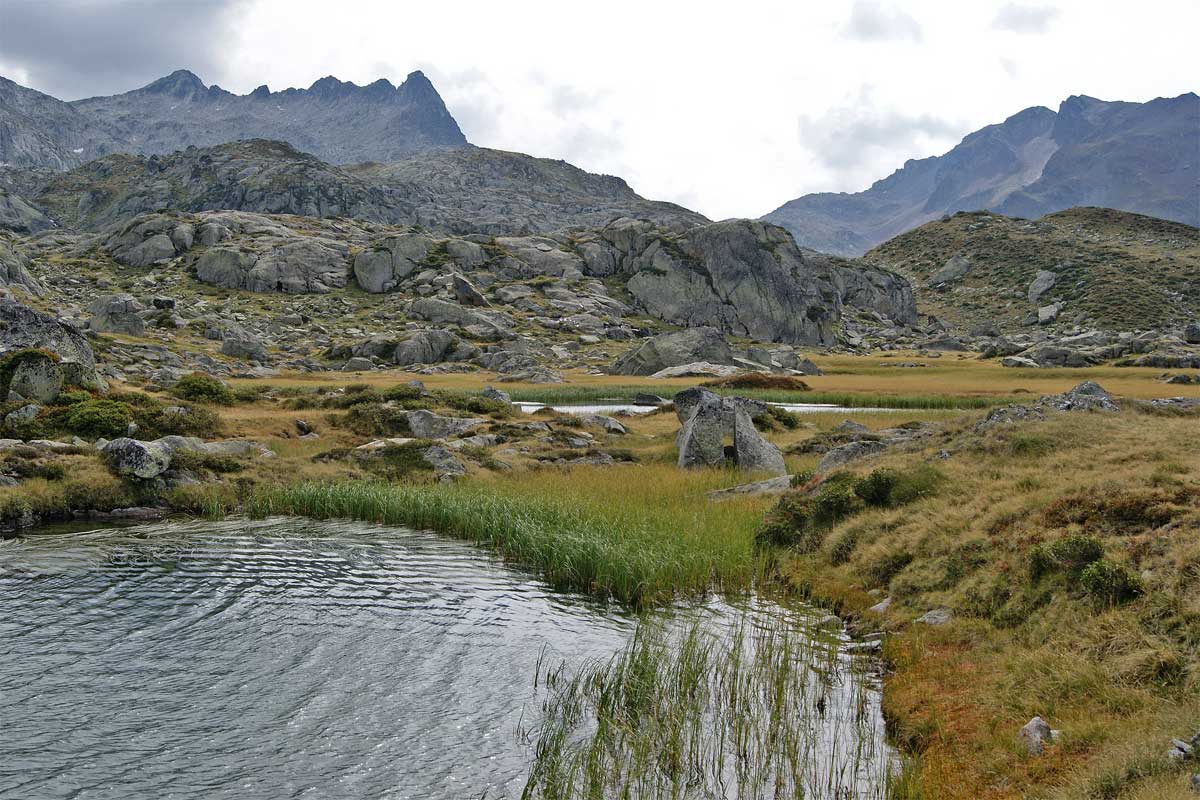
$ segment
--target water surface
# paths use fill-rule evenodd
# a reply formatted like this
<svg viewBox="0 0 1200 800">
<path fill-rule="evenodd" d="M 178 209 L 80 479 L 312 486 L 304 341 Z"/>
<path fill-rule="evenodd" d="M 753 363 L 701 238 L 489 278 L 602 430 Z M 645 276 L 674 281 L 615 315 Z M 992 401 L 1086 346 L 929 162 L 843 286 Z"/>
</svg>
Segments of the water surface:
<svg viewBox="0 0 1200 800">
<path fill-rule="evenodd" d="M 359 523 L 277 520 L 160 524 L 29 536 L 0 544 L 0 798 L 165 798 L 503 798 L 520 796 L 532 750 L 517 731 L 536 728 L 535 666 L 542 652 L 573 665 L 621 650 L 639 621 L 616 607 L 576 595 L 558 593 L 472 546 L 426 533 Z M 733 615 L 716 600 L 671 615 L 717 623 Z"/>
</svg>

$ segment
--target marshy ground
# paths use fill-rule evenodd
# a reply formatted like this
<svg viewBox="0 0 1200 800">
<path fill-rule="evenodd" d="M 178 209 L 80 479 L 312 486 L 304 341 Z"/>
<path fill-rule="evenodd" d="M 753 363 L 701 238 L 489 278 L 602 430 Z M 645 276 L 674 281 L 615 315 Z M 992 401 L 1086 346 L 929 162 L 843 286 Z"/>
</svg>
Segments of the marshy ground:
<svg viewBox="0 0 1200 800">
<path fill-rule="evenodd" d="M 832 608 L 860 631 L 886 631 L 884 707 L 890 735 L 906 756 L 892 795 L 910 798 L 1158 798 L 1188 795 L 1189 775 L 1200 768 L 1166 759 L 1171 739 L 1191 737 L 1200 722 L 1200 456 L 1197 415 L 1151 409 L 1136 401 L 1165 396 L 1200 395 L 1200 385 L 1164 385 L 1157 369 L 1014 370 L 952 353 L 937 359 L 891 355 L 815 358 L 825 375 L 805 379 L 811 391 L 749 390 L 739 393 L 779 401 L 826 402 L 872 410 L 803 414 L 764 433 L 785 451 L 791 474 L 811 473 L 821 455 L 799 445 L 826 435 L 849 417 L 875 431 L 910 422 L 936 423 L 931 436 L 845 468 L 847 492 L 821 506 L 811 485 L 785 498 L 786 522 L 804 535 L 762 537 L 764 519 L 780 522 L 779 498 L 748 495 L 713 501 L 708 493 L 749 479 L 730 470 L 682 471 L 675 466 L 674 436 L 680 424 L 670 411 L 620 418 L 627 435 L 594 434 L 583 450 L 614 456 L 610 466 L 571 465 L 546 443 L 473 456 L 468 475 L 454 484 L 437 484 L 418 468 L 381 476 L 352 459 L 324 457 L 376 437 L 345 422 L 347 407 L 313 402 L 321 394 L 359 383 L 358 391 L 384 392 L 414 377 L 398 372 L 297 375 L 233 383 L 225 405 L 193 401 L 217 414 L 222 436 L 252 438 L 273 450 L 273 458 L 192 465 L 211 479 L 159 497 L 190 513 L 348 517 L 430 528 L 478 541 L 539 572 L 554 585 L 647 607 L 716 590 L 736 594 L 766 587 Z M 138 499 L 92 453 L 61 453 L 46 470 L 0 490 L 0 505 L 133 504 Z M 1043 421 L 976 430 L 990 407 L 1063 391 L 1090 378 L 1123 403 L 1120 413 L 1051 414 Z M 641 390 L 665 396 L 697 382 L 570 374 L 565 385 L 503 385 L 515 400 L 562 403 L 625 400 Z M 421 377 L 445 404 L 480 391 L 488 381 L 478 373 Z M 1039 714 L 1063 735 L 1036 758 L 1017 744 L 1016 730 Z M 493 429 L 539 420 L 568 432 L 574 423 L 550 412 L 489 414 L 481 409 Z M 951 620 L 939 626 L 913 623 L 932 609 L 949 609 Z M 925 477 L 902 499 L 889 488 L 920 470 Z M 319 439 L 298 438 L 298 417 L 318 432 Z M 886 611 L 869 611 L 887 597 Z"/>
</svg>

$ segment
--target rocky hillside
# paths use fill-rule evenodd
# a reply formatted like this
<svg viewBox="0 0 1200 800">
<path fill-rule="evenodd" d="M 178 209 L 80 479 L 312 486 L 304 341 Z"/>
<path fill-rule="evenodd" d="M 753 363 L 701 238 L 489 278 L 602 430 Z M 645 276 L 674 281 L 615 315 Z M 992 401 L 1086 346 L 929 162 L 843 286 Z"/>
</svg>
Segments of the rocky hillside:
<svg viewBox="0 0 1200 800">
<path fill-rule="evenodd" d="M 938 316 L 962 331 L 994 325 L 1006 331 L 1039 326 L 1076 326 L 1120 331 L 1170 328 L 1200 318 L 1200 232 L 1195 227 L 1131 213 L 1095 208 L 1075 208 L 1028 221 L 985 212 L 961 213 L 925 225 L 894 238 L 866 254 L 864 261 L 905 274 L 917 288 L 921 311 Z"/>
<path fill-rule="evenodd" d="M 264 138 L 288 141 L 293 147 L 335 164 L 393 160 L 416 151 L 465 145 L 467 141 L 434 87 L 421 72 L 414 72 L 398 87 L 383 79 L 362 87 L 330 77 L 322 78 L 307 89 L 290 89 L 274 92 L 264 85 L 247 95 L 235 95 L 216 86 L 207 86 L 193 73 L 181 69 L 142 88 L 114 96 L 90 98 L 67 103 L 0 78 L 0 162 L 21 167 L 45 167 L 64 170 L 110 153 L 163 154 L 193 146 L 205 147 L 243 139 Z"/>
<path fill-rule="evenodd" d="M 99 228 L 153 210 L 238 210 L 323 217 L 349 217 L 370 222 L 419 225 L 449 232 L 520 233 L 548 231 L 571 226 L 601 227 L 617 217 L 634 216 L 669 223 L 695 224 L 707 221 L 701 216 L 675 205 L 644 200 L 619 178 L 589 174 L 564 162 L 475 147 L 420 152 L 393 163 L 338 167 L 280 142 L 250 139 L 209 148 L 192 148 L 163 156 L 109 155 L 62 174 L 43 170 L 8 170 L 0 178 L 16 195 L 27 193 L 25 199 L 65 227 Z"/>
<path fill-rule="evenodd" d="M 799 244 L 826 252 L 856 256 L 902 232 L 955 211 L 987 209 L 1008 215 L 1032 218 L 1075 206 L 1104 206 L 1200 226 L 1200 159 L 1200 98 L 1193 92 L 1173 98 L 1161 98 L 1144 103 L 1108 102 L 1084 96 L 1068 97 L 1056 111 L 1036 106 L 966 136 L 960 144 L 942 156 L 907 161 L 901 169 L 862 192 L 809 194 L 787 203 L 763 218 L 791 230 Z"/>
<path fill-rule="evenodd" d="M 558 369 L 607 369 L 648 336 L 673 336 L 677 327 L 707 331 L 694 342 L 687 337 L 650 348 L 661 361 L 654 369 L 701 361 L 755 368 L 800 364 L 796 346 L 835 346 L 863 318 L 900 331 L 917 321 L 908 283 L 892 273 L 798 250 L 784 230 L 758 221 L 731 221 L 674 230 L 643 220 L 621 219 L 599 229 L 533 236 L 441 235 L 422 229 L 351 220 L 221 211 L 145 214 L 93 234 L 59 230 L 0 239 L 0 294 L 7 293 L 93 333 L 123 337 L 100 345 L 107 378 L 148 378 L 165 369 L 174 377 L 193 368 L 224 375 L 265 368 L 366 370 L 389 366 L 435 371 L 484 369 L 532 380 L 555 380 Z M 725 336 L 741 340 L 741 351 L 731 350 Z"/>
</svg>

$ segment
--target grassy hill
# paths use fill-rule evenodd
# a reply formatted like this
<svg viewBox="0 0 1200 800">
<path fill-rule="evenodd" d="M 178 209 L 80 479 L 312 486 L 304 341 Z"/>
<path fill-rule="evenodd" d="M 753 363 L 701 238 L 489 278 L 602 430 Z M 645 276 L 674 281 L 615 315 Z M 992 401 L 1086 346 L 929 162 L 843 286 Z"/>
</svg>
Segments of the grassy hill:
<svg viewBox="0 0 1200 800">
<path fill-rule="evenodd" d="M 1131 213 L 1099 208 L 1073 208 L 1028 221 L 987 212 L 962 212 L 927 224 L 892 239 L 868 252 L 863 258 L 906 275 L 917 289 L 920 311 L 934 314 L 962 329 L 991 322 L 1008 331 L 1023 327 L 1040 306 L 1063 303 L 1058 325 L 1079 325 L 1119 330 L 1171 327 L 1200 317 L 1200 231 L 1195 227 Z M 1054 285 L 1034 301 L 1029 298 L 1029 286 L 1041 270 L 1055 274 Z M 942 281 L 947 262 L 960 255 L 969 265 L 965 274 Z"/>
</svg>

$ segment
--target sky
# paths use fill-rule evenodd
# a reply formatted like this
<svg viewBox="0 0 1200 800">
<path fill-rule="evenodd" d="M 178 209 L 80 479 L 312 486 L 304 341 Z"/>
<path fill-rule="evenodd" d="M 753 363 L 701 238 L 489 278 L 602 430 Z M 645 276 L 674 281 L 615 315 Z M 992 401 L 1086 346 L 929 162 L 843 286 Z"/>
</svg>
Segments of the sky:
<svg viewBox="0 0 1200 800">
<path fill-rule="evenodd" d="M 383 76 L 397 84 L 418 68 L 431 79 L 471 143 L 564 160 L 591 171 L 622 176 L 645 197 L 677 202 L 715 219 L 758 216 L 799 195 L 821 191 L 859 191 L 903 165 L 906 159 L 942 154 L 972 131 L 1038 104 L 1054 108 L 1070 94 L 1136 102 L 1200 90 L 1200 62 L 1194 41 L 1200 20 L 1199 0 L 1051 0 L 1044 2 L 829 0 L 822 2 L 666 2 L 662 0 L 575 2 L 441 0 L 421 3 L 350 0 L 0 0 L 0 75 L 65 100 L 123 92 L 184 67 L 232 92 L 307 86 L 327 74 L 363 85 Z"/>
</svg>

